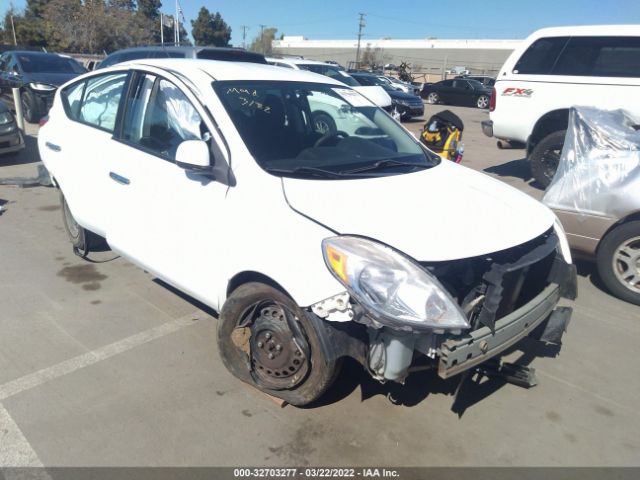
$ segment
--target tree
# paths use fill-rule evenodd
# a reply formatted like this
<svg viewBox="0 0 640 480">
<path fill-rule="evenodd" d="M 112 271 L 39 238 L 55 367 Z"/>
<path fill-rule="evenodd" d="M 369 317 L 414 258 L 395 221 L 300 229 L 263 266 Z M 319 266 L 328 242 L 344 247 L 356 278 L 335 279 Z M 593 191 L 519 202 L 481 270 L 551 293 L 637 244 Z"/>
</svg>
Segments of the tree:
<svg viewBox="0 0 640 480">
<path fill-rule="evenodd" d="M 144 17 L 150 20 L 155 21 L 159 19 L 160 15 L 160 9 L 162 6 L 161 0 L 137 0 L 138 9 L 138 13 Z"/>
<path fill-rule="evenodd" d="M 192 29 L 192 36 L 196 44 L 206 46 L 212 45 L 220 47 L 229 46 L 229 42 L 231 37 L 231 29 L 222 18 L 219 12 L 212 14 L 205 6 L 200 9 L 197 19 L 191 21 Z"/>
<path fill-rule="evenodd" d="M 250 50 L 266 55 L 270 55 L 272 52 L 272 43 L 276 36 L 278 29 L 273 27 L 269 27 L 264 29 L 261 34 L 256 37 L 251 43 Z"/>
</svg>

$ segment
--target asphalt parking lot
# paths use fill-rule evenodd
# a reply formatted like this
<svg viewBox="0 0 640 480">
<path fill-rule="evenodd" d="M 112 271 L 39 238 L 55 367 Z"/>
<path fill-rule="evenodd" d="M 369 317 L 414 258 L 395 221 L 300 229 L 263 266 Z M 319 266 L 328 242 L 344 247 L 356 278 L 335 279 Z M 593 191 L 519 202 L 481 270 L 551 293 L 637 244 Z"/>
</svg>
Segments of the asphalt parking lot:
<svg viewBox="0 0 640 480">
<path fill-rule="evenodd" d="M 512 356 L 536 368 L 539 384 L 528 390 L 493 380 L 465 384 L 454 404 L 457 380 L 441 381 L 432 373 L 414 374 L 401 393 L 371 380 L 356 367 L 348 363 L 336 385 L 322 402 L 313 408 L 280 407 L 230 376 L 220 362 L 215 341 L 215 315 L 109 251 L 94 253 L 92 264 L 74 256 L 63 229 L 57 191 L 53 188 L 0 186 L 0 402 L 0 465 L 85 466 L 305 466 L 383 465 L 388 466 L 508 465 L 527 466 L 631 466 L 640 464 L 640 379 L 637 356 L 640 339 L 640 308 L 617 299 L 602 290 L 592 265 L 579 262 L 579 297 L 561 352 L 526 341 Z M 494 176 L 538 198 L 542 192 L 531 184 L 522 150 L 497 150 L 494 141 L 482 135 L 479 124 L 489 113 L 473 108 L 452 108 L 464 119 L 465 166 Z M 28 148 L 16 157 L 0 157 L 0 178 L 34 176 L 38 159 L 35 144 L 36 127 L 30 126 Z M 413 131 L 420 131 L 424 119 L 405 123 Z M 446 107 L 427 105 L 426 117 Z"/>
</svg>

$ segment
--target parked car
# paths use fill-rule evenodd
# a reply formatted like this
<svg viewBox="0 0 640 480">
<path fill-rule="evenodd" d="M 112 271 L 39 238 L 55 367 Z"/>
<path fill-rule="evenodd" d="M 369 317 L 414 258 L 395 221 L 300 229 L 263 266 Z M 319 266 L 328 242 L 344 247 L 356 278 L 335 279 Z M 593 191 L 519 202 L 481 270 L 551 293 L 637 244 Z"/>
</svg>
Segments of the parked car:
<svg viewBox="0 0 640 480">
<path fill-rule="evenodd" d="M 337 375 L 341 357 L 353 356 L 379 381 L 404 381 L 415 356 L 432 364 L 442 378 L 449 378 L 497 355 L 531 333 L 559 343 L 571 309 L 554 309 L 560 297 L 575 297 L 575 274 L 565 236 L 552 212 L 533 198 L 485 175 L 441 159 L 420 144 L 407 130 L 353 89 L 334 79 L 308 72 L 247 63 L 170 59 L 127 64 L 91 72 L 63 86 L 38 137 L 39 153 L 60 191 L 64 223 L 74 246 L 84 252 L 92 235 L 101 235 L 115 251 L 219 312 L 217 343 L 224 365 L 239 379 L 297 406 L 319 399 Z M 325 134 L 315 131 L 308 99 L 338 99 L 345 107 L 332 114 L 337 124 L 341 114 L 357 125 L 352 135 L 342 132 Z"/>
<path fill-rule="evenodd" d="M 640 117 L 640 62 L 640 25 L 595 25 L 593 26 L 557 27 L 538 30 L 526 39 L 506 60 L 498 75 L 490 109 L 490 119 L 482 123 L 484 134 L 498 138 L 499 147 L 525 148 L 532 175 L 542 187 L 549 185 L 557 167 L 567 128 L 569 108 L 573 106 L 590 106 L 607 110 L 623 108 Z"/>
<path fill-rule="evenodd" d="M 580 256 L 596 263 L 598 274 L 605 287 L 616 296 L 626 301 L 640 305 L 640 132 L 638 128 L 640 117 L 634 117 L 623 110 L 601 110 L 590 107 L 571 107 L 569 115 L 569 121 L 565 143 L 556 175 L 544 195 L 543 202 L 555 211 L 561 221 L 566 232 L 570 246 Z"/>
<path fill-rule="evenodd" d="M 364 86 L 381 86 L 388 94 L 392 100 L 392 104 L 391 115 L 398 120 L 410 119 L 415 116 L 422 116 L 424 113 L 424 105 L 422 99 L 415 95 L 397 90 L 388 82 L 376 75 L 367 73 L 352 73 L 351 76 L 360 84 Z"/>
<path fill-rule="evenodd" d="M 388 82 L 390 86 L 397 90 L 416 95 L 416 96 L 420 96 L 420 88 L 419 86 L 404 82 L 395 77 L 382 75 L 377 76 L 384 81 Z"/>
<path fill-rule="evenodd" d="M 457 79 L 446 80 L 430 84 L 425 84 L 420 95 L 432 104 L 442 103 L 465 106 L 473 106 L 484 109 L 489 107 L 491 95 L 491 87 L 487 87 L 481 83 L 475 80 L 456 78 Z"/>
<path fill-rule="evenodd" d="M 0 103 L 0 155 L 10 154 L 15 153 L 24 148 L 25 145 L 22 133 L 17 126 L 15 119 L 12 113 L 4 103 Z"/>
<path fill-rule="evenodd" d="M 392 110 L 392 102 L 391 98 L 385 90 L 379 86 L 362 86 L 348 73 L 334 65 L 305 59 L 279 58 L 266 58 L 269 64 L 285 68 L 299 70 L 305 70 L 327 76 L 353 88 L 359 92 L 377 105 L 389 112 Z"/>
<path fill-rule="evenodd" d="M 488 76 L 482 76 L 469 75 L 465 76 L 461 76 L 455 77 L 461 79 L 466 79 L 475 80 L 481 83 L 487 87 L 493 87 L 495 83 L 496 79 L 494 77 Z"/>
<path fill-rule="evenodd" d="M 13 105 L 12 86 L 21 85 L 20 90 L 21 103 L 24 117 L 27 122 L 36 123 L 47 113 L 51 105 L 58 86 L 87 71 L 80 63 L 68 56 L 52 53 L 25 51 L 8 51 L 0 56 L 0 91 L 3 98 L 9 105 Z"/>
<path fill-rule="evenodd" d="M 245 62 L 267 64 L 264 55 L 255 52 L 251 52 L 241 48 L 190 46 L 146 46 L 123 49 L 113 52 L 98 64 L 95 69 L 105 68 L 120 63 L 133 60 L 159 58 L 196 58 L 200 59 Z"/>
</svg>

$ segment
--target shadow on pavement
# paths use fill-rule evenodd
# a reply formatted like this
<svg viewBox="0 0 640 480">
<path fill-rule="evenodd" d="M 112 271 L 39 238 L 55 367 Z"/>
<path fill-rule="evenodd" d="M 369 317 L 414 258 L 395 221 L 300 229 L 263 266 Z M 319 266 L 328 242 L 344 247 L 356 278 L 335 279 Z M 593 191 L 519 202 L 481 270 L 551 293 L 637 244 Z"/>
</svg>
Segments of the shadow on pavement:
<svg viewBox="0 0 640 480">
<path fill-rule="evenodd" d="M 30 135 L 24 135 L 25 143 L 25 148 L 13 154 L 1 155 L 0 158 L 0 167 L 22 165 L 40 162 L 39 152 L 37 146 L 37 138 Z"/>
<path fill-rule="evenodd" d="M 521 179 L 530 185 L 541 190 L 545 189 L 532 177 L 529 165 L 526 158 L 522 158 L 515 160 L 509 161 L 499 165 L 494 165 L 483 169 L 484 172 L 496 175 L 500 177 L 509 177 Z"/>
<path fill-rule="evenodd" d="M 470 408 L 493 394 L 508 383 L 502 378 L 481 376 L 472 369 L 466 374 L 461 374 L 449 379 L 442 380 L 434 369 L 413 373 L 408 376 L 404 385 L 393 382 L 382 384 L 371 378 L 357 362 L 351 359 L 345 359 L 342 371 L 334 384 L 322 399 L 307 408 L 317 408 L 335 403 L 350 395 L 360 386 L 362 402 L 380 394 L 387 397 L 392 404 L 408 407 L 413 407 L 426 400 L 430 395 L 443 394 L 451 397 L 452 404 L 451 411 L 460 417 Z M 515 347 L 505 352 L 505 356 L 515 352 L 520 352 L 520 356 L 514 360 L 509 362 L 528 367 L 536 357 L 556 357 L 560 350 L 560 346 L 547 344 L 530 338 L 525 338 Z"/>
</svg>

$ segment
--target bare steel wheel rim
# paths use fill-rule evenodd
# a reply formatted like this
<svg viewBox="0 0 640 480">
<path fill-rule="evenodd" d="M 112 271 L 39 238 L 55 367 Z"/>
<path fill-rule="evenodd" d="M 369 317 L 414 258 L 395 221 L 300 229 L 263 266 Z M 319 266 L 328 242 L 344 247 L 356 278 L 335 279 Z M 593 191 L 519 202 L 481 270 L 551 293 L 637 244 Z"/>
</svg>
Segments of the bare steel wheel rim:
<svg viewBox="0 0 640 480">
<path fill-rule="evenodd" d="M 66 225 L 70 235 L 74 238 L 78 238 L 80 233 L 80 228 L 74 218 L 69 209 L 68 204 L 65 199 L 64 204 L 64 217 Z"/>
<path fill-rule="evenodd" d="M 485 108 L 487 107 L 489 103 L 489 99 L 485 96 L 481 96 L 478 98 L 477 105 L 480 108 Z"/>
<path fill-rule="evenodd" d="M 612 261 L 613 272 L 620 283 L 635 293 L 640 293 L 640 236 L 636 236 L 625 241 L 617 248 L 613 256 Z"/>
<path fill-rule="evenodd" d="M 430 104 L 431 103 L 437 103 L 438 99 L 438 95 L 435 93 L 430 93 L 427 98 Z"/>
<path fill-rule="evenodd" d="M 310 368 L 310 348 L 299 320 L 294 313 L 285 306 L 273 300 L 264 300 L 248 308 L 241 317 L 238 328 L 250 328 L 249 353 L 251 374 L 255 382 L 260 386 L 270 389 L 277 390 L 290 389 L 300 384 L 308 375 Z"/>
</svg>

